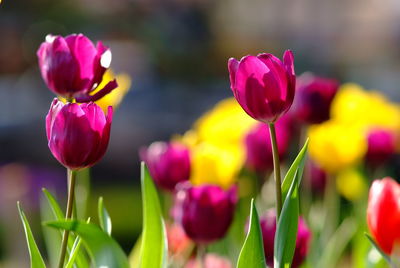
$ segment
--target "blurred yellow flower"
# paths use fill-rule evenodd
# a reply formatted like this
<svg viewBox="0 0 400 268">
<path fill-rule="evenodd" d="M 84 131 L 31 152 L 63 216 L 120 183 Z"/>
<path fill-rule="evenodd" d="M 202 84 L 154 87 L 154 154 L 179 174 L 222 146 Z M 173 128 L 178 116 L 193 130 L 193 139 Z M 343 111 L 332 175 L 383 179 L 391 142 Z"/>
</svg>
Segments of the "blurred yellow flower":
<svg viewBox="0 0 400 268">
<path fill-rule="evenodd" d="M 227 98 L 216 104 L 213 108 L 198 119 L 195 123 L 192 130 L 188 131 L 181 139 L 181 141 L 190 147 L 196 146 L 198 144 L 205 142 L 221 149 L 226 152 L 230 152 L 235 160 L 239 165 L 243 164 L 245 156 L 244 137 L 247 133 L 256 123 L 256 121 L 248 116 L 239 105 L 234 98 Z"/>
<path fill-rule="evenodd" d="M 337 174 L 336 181 L 336 186 L 339 193 L 348 200 L 353 201 L 360 199 L 364 195 L 366 194 L 367 188 L 366 184 L 365 179 L 361 173 L 357 169 L 353 168 L 349 168 L 342 171 Z"/>
<path fill-rule="evenodd" d="M 119 86 L 113 90 L 113 91 L 106 95 L 94 103 L 98 104 L 106 113 L 108 106 L 113 106 L 114 110 L 120 103 L 129 90 L 131 85 L 131 80 L 128 74 L 119 74 L 115 76 L 111 69 L 108 69 L 104 75 L 102 81 L 97 88 L 92 94 L 95 94 L 98 90 L 102 88 L 109 82 L 115 78 Z"/>
<path fill-rule="evenodd" d="M 377 127 L 394 130 L 400 130 L 400 107 L 396 104 L 392 103 L 386 99 L 386 97 L 380 93 L 375 91 L 367 91 L 357 84 L 348 83 L 341 86 L 332 103 L 331 110 L 331 116 L 333 120 L 347 124 L 351 124 L 359 127 L 363 130 L 366 130 L 372 127 Z"/>
<path fill-rule="evenodd" d="M 216 184 L 226 189 L 236 182 L 237 176 L 241 166 L 240 160 L 230 151 L 208 143 L 202 143 L 190 149 L 191 151 L 191 176 L 190 180 L 194 185 L 207 184 Z"/>
<path fill-rule="evenodd" d="M 314 161 L 327 172 L 333 173 L 353 165 L 362 159 L 366 153 L 367 147 L 366 139 L 361 130 L 353 125 L 347 124 L 343 124 L 330 120 L 318 125 L 314 125 L 310 127 L 308 133 L 310 141 L 309 146 L 309 154 Z"/>
</svg>

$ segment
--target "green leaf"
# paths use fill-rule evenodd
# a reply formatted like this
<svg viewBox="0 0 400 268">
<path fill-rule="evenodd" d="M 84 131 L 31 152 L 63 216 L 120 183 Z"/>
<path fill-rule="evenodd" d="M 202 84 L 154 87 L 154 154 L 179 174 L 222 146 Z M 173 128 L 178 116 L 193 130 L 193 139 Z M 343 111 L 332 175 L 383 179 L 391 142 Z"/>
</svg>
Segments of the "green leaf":
<svg viewBox="0 0 400 268">
<path fill-rule="evenodd" d="M 293 258 L 296 242 L 298 226 L 299 208 L 299 201 L 298 188 L 299 174 L 298 170 L 297 170 L 285 200 L 277 226 L 274 244 L 274 267 L 277 268 L 290 267 Z"/>
<path fill-rule="evenodd" d="M 259 267 L 261 268 L 265 268 L 266 266 L 263 244 L 262 232 L 260 226 L 259 219 L 256 208 L 254 204 L 254 198 L 251 201 L 250 215 L 249 228 L 245 241 L 241 250 L 239 256 L 237 264 L 237 268 L 246 268 L 250 267 L 255 268 Z"/>
<path fill-rule="evenodd" d="M 282 188 L 282 200 L 285 200 L 290 187 L 295 177 L 296 172 L 297 170 L 299 174 L 299 178 L 298 185 L 300 185 L 305 163 L 307 150 L 308 148 L 309 139 L 307 139 L 303 147 L 293 162 L 291 166 L 287 172 L 285 177 L 282 183 L 281 190 Z"/>
<path fill-rule="evenodd" d="M 78 235 L 75 240 L 72 248 L 70 254 L 69 258 L 65 267 L 66 268 L 73 268 L 73 266 L 78 255 L 82 242 L 81 238 Z M 80 267 L 79 265 L 78 267 Z"/>
<path fill-rule="evenodd" d="M 141 164 L 141 176 L 143 208 L 143 230 L 142 235 L 140 267 L 143 268 L 153 268 L 166 267 L 167 253 L 167 246 L 166 233 L 159 200 L 155 186 L 146 166 L 143 161 Z"/>
<path fill-rule="evenodd" d="M 108 267 L 129 268 L 128 260 L 125 254 L 117 242 L 98 226 L 94 224 L 75 220 L 64 220 L 60 221 L 55 221 L 44 223 L 48 226 L 52 227 L 71 231 L 77 234 L 81 238 L 89 253 L 94 260 L 95 264 L 95 267 Z"/>
<path fill-rule="evenodd" d="M 58 203 L 54 197 L 46 188 L 42 188 L 42 190 L 49 203 L 50 206 L 56 219 L 60 220 L 64 218 L 65 216 L 63 212 Z"/>
<path fill-rule="evenodd" d="M 31 264 L 31 268 L 44 268 L 46 267 L 42 257 L 36 243 L 34 238 L 28 221 L 25 215 L 20 206 L 19 202 L 18 201 L 17 205 L 19 212 L 20 217 L 22 221 L 25 233 L 29 251 Z"/>
<path fill-rule="evenodd" d="M 392 264 L 392 262 L 389 256 L 383 252 L 380 248 L 376 243 L 375 241 L 369 234 L 365 233 L 365 235 L 367 238 L 375 248 L 381 255 L 389 264 Z"/>
<path fill-rule="evenodd" d="M 64 220 L 65 218 L 64 214 L 57 201 L 53 195 L 45 188 L 42 189 L 42 190 L 49 204 L 54 215 L 54 219 L 60 221 Z M 83 249 L 76 251 L 77 256 L 75 256 L 75 262 L 78 267 L 88 267 L 89 263 L 87 259 L 87 255 L 85 253 Z M 73 241 L 75 238 L 72 233 L 71 235 L 70 233 L 70 239 L 68 239 L 68 252 L 71 252 L 73 247 Z M 59 241 L 61 241 L 61 237 L 63 232 L 60 229 L 60 237 Z"/>
<path fill-rule="evenodd" d="M 112 223 L 109 214 L 104 205 L 103 198 L 104 197 L 100 197 L 98 203 L 98 208 L 99 220 L 101 228 L 105 231 L 110 235 L 111 235 L 112 227 Z"/>
</svg>

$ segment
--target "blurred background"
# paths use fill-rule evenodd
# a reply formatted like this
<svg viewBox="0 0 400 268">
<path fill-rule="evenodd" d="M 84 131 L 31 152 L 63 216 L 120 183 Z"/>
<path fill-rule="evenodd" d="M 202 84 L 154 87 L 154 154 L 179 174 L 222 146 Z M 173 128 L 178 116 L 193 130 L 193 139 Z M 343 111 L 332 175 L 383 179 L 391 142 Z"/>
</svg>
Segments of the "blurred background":
<svg viewBox="0 0 400 268">
<path fill-rule="evenodd" d="M 15 201 L 20 200 L 35 230 L 35 235 L 40 236 L 39 207 L 41 188 L 45 186 L 56 192 L 59 199 L 65 202 L 66 182 L 65 170 L 53 157 L 47 147 L 44 119 L 54 95 L 46 87 L 41 78 L 37 62 L 36 51 L 47 34 L 60 34 L 83 33 L 94 41 L 101 40 L 111 48 L 113 56 L 111 67 L 115 73 L 127 73 L 132 79 L 131 89 L 115 113 L 109 148 L 103 160 L 91 170 L 92 182 L 89 211 L 96 211 L 97 198 L 103 195 L 113 222 L 113 234 L 128 252 L 141 230 L 141 205 L 139 185 L 139 148 L 156 140 L 168 140 L 172 135 L 186 132 L 199 116 L 224 98 L 231 96 L 227 67 L 227 58 L 267 52 L 280 56 L 288 47 L 294 51 L 297 74 L 310 71 L 323 76 L 335 78 L 342 82 L 356 82 L 369 89 L 382 90 L 392 101 L 400 100 L 400 2 L 396 0 L 355 0 L 339 1 L 299 0 L 295 1 L 241 0 L 67 0 L 4 0 L 0 5 L 0 237 L 0 258 L 6 267 L 24 267 L 29 259 Z M 123 202 L 128 213 L 123 213 L 119 206 Z M 15 266 L 18 261 L 22 266 Z"/>
</svg>

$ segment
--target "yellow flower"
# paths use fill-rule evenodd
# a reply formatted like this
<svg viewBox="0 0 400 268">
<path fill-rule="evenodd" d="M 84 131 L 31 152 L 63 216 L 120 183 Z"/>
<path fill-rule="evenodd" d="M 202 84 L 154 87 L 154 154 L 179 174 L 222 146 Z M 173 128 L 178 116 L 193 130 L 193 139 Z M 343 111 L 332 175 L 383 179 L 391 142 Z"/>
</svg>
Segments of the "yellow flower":
<svg viewBox="0 0 400 268">
<path fill-rule="evenodd" d="M 342 85 L 332 103 L 331 110 L 331 116 L 333 120 L 343 123 L 357 126 L 364 130 L 364 131 L 372 127 L 377 127 L 394 130 L 400 130 L 400 107 L 396 104 L 389 102 L 384 95 L 375 91 L 366 91 L 360 85 L 350 83 Z"/>
<path fill-rule="evenodd" d="M 248 116 L 239 105 L 234 98 L 229 98 L 221 101 L 214 106 L 211 110 L 207 112 L 196 121 L 192 130 L 188 131 L 182 138 L 183 142 L 190 147 L 200 143 L 205 142 L 214 146 L 230 152 L 237 158 L 239 163 L 243 163 L 245 155 L 244 144 L 243 140 L 245 135 L 256 123 L 256 121 Z"/>
<path fill-rule="evenodd" d="M 194 185 L 209 184 L 216 184 L 226 189 L 236 182 L 237 175 L 241 167 L 240 163 L 237 162 L 241 161 L 230 151 L 207 143 L 203 143 L 191 148 L 191 176 L 190 180 Z"/>
<path fill-rule="evenodd" d="M 123 98 L 129 90 L 131 85 L 131 81 L 130 77 L 126 74 L 122 74 L 114 75 L 111 69 L 108 69 L 104 75 L 103 80 L 97 88 L 92 94 L 95 94 L 98 90 L 102 88 L 109 82 L 115 78 L 118 84 L 118 87 L 108 94 L 97 101 L 95 103 L 99 105 L 106 113 L 108 106 L 113 106 L 114 109 L 119 105 Z"/>
<path fill-rule="evenodd" d="M 349 200 L 354 201 L 359 199 L 365 194 L 367 190 L 367 186 L 365 180 L 363 176 L 359 171 L 354 168 L 349 168 L 338 173 L 336 179 L 336 186 L 339 193 L 344 197 Z"/>
<path fill-rule="evenodd" d="M 308 132 L 310 141 L 309 146 L 309 153 L 312 159 L 327 172 L 333 173 L 353 165 L 363 158 L 367 149 L 367 143 L 362 131 L 353 125 L 349 124 L 343 124 L 330 120 L 318 125 L 314 125 L 310 127 Z"/>
</svg>

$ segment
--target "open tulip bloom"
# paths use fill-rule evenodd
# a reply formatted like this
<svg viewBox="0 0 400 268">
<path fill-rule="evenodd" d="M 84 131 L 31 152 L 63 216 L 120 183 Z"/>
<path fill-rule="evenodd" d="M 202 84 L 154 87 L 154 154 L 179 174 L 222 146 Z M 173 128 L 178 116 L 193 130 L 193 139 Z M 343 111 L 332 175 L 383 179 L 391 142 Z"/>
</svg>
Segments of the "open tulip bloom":
<svg viewBox="0 0 400 268">
<path fill-rule="evenodd" d="M 73 34 L 66 37 L 49 35 L 46 37 L 46 41 L 42 43 L 37 53 L 39 61 L 39 65 L 43 79 L 49 88 L 56 94 L 68 99 L 76 99 L 77 102 L 86 102 L 95 101 L 101 98 L 110 92 L 118 86 L 116 80 L 113 80 L 108 83 L 93 96 L 89 95 L 102 81 L 104 74 L 109 67 L 111 62 L 111 53 L 110 49 L 102 44 L 102 42 L 98 42 L 96 47 L 86 36 L 80 34 Z"/>
</svg>

